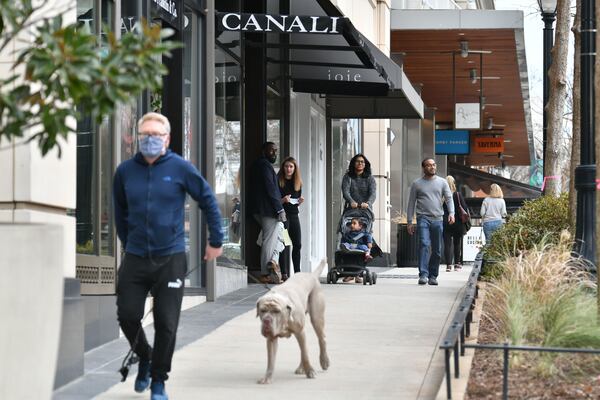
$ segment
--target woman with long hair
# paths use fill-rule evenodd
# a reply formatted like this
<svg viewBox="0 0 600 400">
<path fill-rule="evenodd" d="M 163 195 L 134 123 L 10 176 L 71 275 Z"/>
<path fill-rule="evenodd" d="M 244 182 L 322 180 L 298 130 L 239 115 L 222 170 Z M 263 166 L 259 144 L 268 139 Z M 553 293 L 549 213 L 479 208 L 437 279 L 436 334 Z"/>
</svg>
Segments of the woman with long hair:
<svg viewBox="0 0 600 400">
<path fill-rule="evenodd" d="M 449 213 L 445 201 L 443 205 L 444 213 L 443 239 L 444 241 L 444 256 L 446 263 L 446 271 L 451 272 L 454 264 L 454 270 L 459 271 L 462 267 L 461 263 L 462 259 L 462 247 L 463 237 L 467 231 L 464 223 L 461 222 L 459 211 L 461 207 L 466 213 L 468 208 L 464 198 L 457 189 L 455 180 L 453 176 L 447 175 L 446 179 L 451 190 L 456 218 L 454 224 L 448 224 L 448 217 Z"/>
<path fill-rule="evenodd" d="M 342 180 L 342 193 L 346 203 L 344 208 L 357 208 L 368 209 L 373 212 L 373 204 L 376 198 L 376 183 L 374 178 L 371 173 L 371 164 L 363 154 L 359 153 L 354 156 L 350 161 L 347 171 Z"/>
<path fill-rule="evenodd" d="M 490 195 L 483 200 L 480 213 L 482 218 L 484 235 L 487 243 L 490 241 L 494 232 L 501 227 L 507 214 L 505 200 L 504 202 L 502 189 L 496 184 L 492 184 L 490 188 Z"/>
<path fill-rule="evenodd" d="M 288 157 L 283 160 L 278 175 L 278 183 L 281 195 L 281 201 L 287 217 L 287 227 L 290 238 L 292 242 L 292 261 L 295 273 L 301 272 L 301 228 L 299 218 L 299 205 L 305 201 L 302 195 L 302 182 L 300 170 L 296 160 L 292 157 Z M 285 266 L 282 277 L 285 281 L 289 276 L 289 269 L 288 262 L 289 258 L 288 247 L 286 248 L 283 259 L 286 261 L 282 264 Z"/>
<path fill-rule="evenodd" d="M 371 173 L 371 165 L 367 158 L 363 154 L 359 153 L 352 158 L 349 163 L 348 169 L 342 180 L 342 194 L 345 201 L 344 211 L 349 208 L 356 209 L 358 208 L 368 210 L 371 216 L 372 221 L 374 217 L 373 210 L 373 205 L 376 198 L 376 182 Z M 355 283 L 362 283 L 362 279 L 359 275 L 355 277 Z M 347 283 L 353 279 L 350 275 L 342 280 Z"/>
</svg>

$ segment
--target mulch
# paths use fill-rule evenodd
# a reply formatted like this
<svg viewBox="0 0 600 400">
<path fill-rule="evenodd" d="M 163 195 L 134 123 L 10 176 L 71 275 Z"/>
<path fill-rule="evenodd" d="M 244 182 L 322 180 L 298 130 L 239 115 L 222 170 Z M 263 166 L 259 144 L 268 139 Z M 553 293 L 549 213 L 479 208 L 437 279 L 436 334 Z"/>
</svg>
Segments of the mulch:
<svg viewBox="0 0 600 400">
<path fill-rule="evenodd" d="M 556 361 L 561 373 L 550 374 L 542 374 L 538 366 L 537 356 L 532 353 L 518 353 L 518 360 L 511 359 L 511 363 L 518 364 L 509 366 L 508 399 L 542 400 L 569 399 L 600 399 L 600 356 L 580 354 L 560 356 Z M 502 375 L 503 363 L 501 350 L 484 350 L 476 349 L 469 378 L 465 400 L 483 400 L 502 399 L 502 390 L 503 386 Z M 489 320 L 482 318 L 479 330 L 478 343 L 498 343 L 495 337 Z M 485 310 L 485 301 L 483 306 Z"/>
</svg>

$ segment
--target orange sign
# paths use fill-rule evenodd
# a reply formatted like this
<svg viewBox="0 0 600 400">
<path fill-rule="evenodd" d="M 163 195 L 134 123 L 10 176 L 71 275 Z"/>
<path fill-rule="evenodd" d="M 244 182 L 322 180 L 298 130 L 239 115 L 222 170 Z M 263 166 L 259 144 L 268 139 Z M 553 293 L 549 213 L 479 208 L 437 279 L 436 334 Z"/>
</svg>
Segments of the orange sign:
<svg viewBox="0 0 600 400">
<path fill-rule="evenodd" d="M 482 137 L 475 137 L 473 143 L 473 151 L 476 153 L 499 153 L 504 152 L 504 138 Z"/>
</svg>

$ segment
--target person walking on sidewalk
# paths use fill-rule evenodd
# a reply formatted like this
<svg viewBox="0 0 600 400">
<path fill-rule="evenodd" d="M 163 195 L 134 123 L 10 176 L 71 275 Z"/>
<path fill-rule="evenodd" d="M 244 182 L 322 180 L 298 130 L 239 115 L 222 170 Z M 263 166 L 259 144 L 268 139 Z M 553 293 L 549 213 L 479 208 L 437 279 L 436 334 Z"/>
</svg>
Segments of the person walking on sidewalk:
<svg viewBox="0 0 600 400">
<path fill-rule="evenodd" d="M 350 209 L 361 209 L 368 213 L 371 221 L 374 221 L 373 205 L 376 199 L 376 182 L 371 172 L 371 164 L 364 154 L 358 153 L 350 160 L 347 172 L 343 177 L 341 188 L 342 194 L 345 201 L 344 210 Z M 343 278 L 343 282 L 350 282 L 353 278 L 356 283 L 362 283 L 362 277 L 358 276 L 354 277 L 348 276 Z"/>
<path fill-rule="evenodd" d="M 434 159 L 428 157 L 422 161 L 423 177 L 416 180 L 411 184 L 407 213 L 407 229 L 409 234 L 414 235 L 415 227 L 412 223 L 416 208 L 419 248 L 419 277 L 418 284 L 438 285 L 438 278 L 443 230 L 443 219 L 444 213 L 442 205 L 445 201 L 449 213 L 448 218 L 448 224 L 454 224 L 454 206 L 451 191 L 446 180 L 436 175 L 436 164 Z"/>
<path fill-rule="evenodd" d="M 448 219 L 449 212 L 445 203 L 443 204 L 444 214 L 443 236 L 444 246 L 444 256 L 446 263 L 446 271 L 451 273 L 453 263 L 455 272 L 462 270 L 462 248 L 463 238 L 467 231 L 467 226 L 459 218 L 455 218 L 456 220 L 454 224 L 449 224 Z M 455 180 L 453 176 L 449 175 L 446 178 L 452 194 L 453 202 L 456 215 L 460 216 L 462 212 L 468 213 L 468 207 L 464 198 L 457 189 Z"/>
<path fill-rule="evenodd" d="M 196 201 L 208 220 L 209 234 L 204 257 L 206 261 L 214 259 L 222 254 L 221 215 L 212 189 L 194 166 L 168 149 L 170 141 L 170 123 L 166 117 L 157 113 L 147 113 L 138 121 L 139 151 L 133 158 L 120 164 L 114 176 L 113 193 L 116 229 L 124 250 L 124 257 L 118 272 L 117 297 L 117 313 L 120 326 L 131 346 L 139 358 L 138 374 L 133 387 L 136 392 L 142 392 L 151 386 L 151 400 L 168 400 L 165 385 L 171 366 L 187 271 L 184 228 L 185 199 L 187 193 Z M 141 324 L 148 292 L 152 292 L 155 335 L 153 349 L 148 343 Z"/>
<path fill-rule="evenodd" d="M 262 147 L 262 156 L 255 161 L 251 167 L 248 186 L 251 190 L 249 198 L 249 210 L 261 227 L 262 231 L 261 258 L 261 282 L 280 284 L 282 279 L 279 263 L 279 253 L 284 249 L 283 236 L 283 225 L 286 221 L 286 213 L 282 205 L 277 178 L 273 166 L 277 158 L 277 145 L 272 142 L 265 142 Z"/>
<path fill-rule="evenodd" d="M 299 207 L 304 201 L 302 194 L 302 182 L 300 170 L 296 160 L 292 157 L 287 157 L 282 163 L 281 167 L 277 175 L 282 204 L 286 214 L 287 220 L 287 227 L 290 238 L 292 242 L 292 258 L 294 273 L 301 273 L 301 227 L 299 217 Z M 286 266 L 282 276 L 284 281 L 289 277 L 289 246 L 287 246 L 284 255 L 284 260 L 281 264 Z"/>
<path fill-rule="evenodd" d="M 490 241 L 494 232 L 501 227 L 504 222 L 504 218 L 507 216 L 506 205 L 502 190 L 498 184 L 492 184 L 490 190 L 490 195 L 483 200 L 480 212 L 483 224 L 483 231 L 485 236 L 486 242 Z"/>
</svg>

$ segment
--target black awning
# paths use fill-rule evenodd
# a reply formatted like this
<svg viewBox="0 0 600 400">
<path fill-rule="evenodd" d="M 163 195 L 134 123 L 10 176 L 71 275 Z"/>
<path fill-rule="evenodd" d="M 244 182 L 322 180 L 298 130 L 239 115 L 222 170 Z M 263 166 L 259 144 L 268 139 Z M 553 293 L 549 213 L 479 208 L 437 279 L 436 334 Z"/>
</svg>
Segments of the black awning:
<svg viewBox="0 0 600 400">
<path fill-rule="evenodd" d="M 351 21 L 347 18 L 328 0 L 304 0 L 290 2 L 290 12 L 286 22 L 298 20 L 298 24 L 283 33 L 281 29 L 266 30 L 267 15 L 253 14 L 251 22 L 247 25 L 250 14 L 231 15 L 226 22 L 227 26 L 248 26 L 255 33 L 264 32 L 263 40 L 247 41 L 250 46 L 263 47 L 267 49 L 267 63 L 273 65 L 283 64 L 288 66 L 293 91 L 328 95 L 328 102 L 332 110 L 352 109 L 358 112 L 344 117 L 381 118 L 422 118 L 424 107 L 422 100 L 404 73 L 401 67 L 382 52 L 352 25 Z M 323 21 L 324 25 L 309 25 L 314 18 L 331 17 L 338 20 L 336 34 L 319 32 L 326 30 L 327 20 Z M 278 27 L 273 21 L 282 22 L 282 16 L 269 16 L 272 28 Z M 217 26 L 223 29 L 222 20 L 227 14 L 217 13 Z M 303 23 L 307 31 L 299 32 L 298 25 Z M 334 118 L 342 118 L 342 112 L 336 112 Z"/>
</svg>

